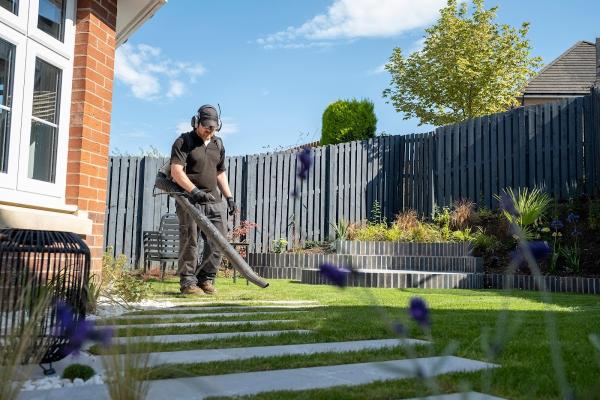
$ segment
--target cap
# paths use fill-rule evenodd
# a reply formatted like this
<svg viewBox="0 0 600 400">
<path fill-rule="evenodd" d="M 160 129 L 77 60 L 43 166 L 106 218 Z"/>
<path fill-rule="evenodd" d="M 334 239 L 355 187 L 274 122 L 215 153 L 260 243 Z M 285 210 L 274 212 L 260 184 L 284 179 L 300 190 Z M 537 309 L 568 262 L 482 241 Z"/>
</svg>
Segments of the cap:
<svg viewBox="0 0 600 400">
<path fill-rule="evenodd" d="M 217 111 L 212 105 L 202 105 L 198 111 L 198 115 L 199 123 L 206 128 L 210 127 L 214 127 L 215 129 L 219 129 L 219 119 Z"/>
</svg>

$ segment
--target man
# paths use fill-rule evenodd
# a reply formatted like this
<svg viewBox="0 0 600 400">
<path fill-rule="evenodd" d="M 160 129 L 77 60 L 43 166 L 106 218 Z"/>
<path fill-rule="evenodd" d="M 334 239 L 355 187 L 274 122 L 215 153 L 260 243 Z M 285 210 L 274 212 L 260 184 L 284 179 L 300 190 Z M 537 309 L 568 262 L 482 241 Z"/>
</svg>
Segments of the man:
<svg viewBox="0 0 600 400">
<path fill-rule="evenodd" d="M 221 139 L 213 135 L 221 128 L 220 116 L 214 106 L 204 104 L 192 119 L 192 130 L 181 135 L 173 144 L 171 154 L 171 176 L 178 185 L 188 192 L 193 202 L 210 220 L 225 237 L 227 223 L 224 205 L 217 190 L 217 186 L 226 199 L 228 212 L 232 216 L 236 211 L 236 205 L 230 190 L 224 164 L 225 152 Z M 177 204 L 176 209 L 180 225 L 180 244 L 178 266 L 178 273 L 180 277 L 180 289 L 183 294 L 215 294 L 214 280 L 222 258 L 222 252 L 201 233 L 204 244 L 202 263 L 198 266 L 198 236 L 201 231 L 189 214 Z"/>
</svg>

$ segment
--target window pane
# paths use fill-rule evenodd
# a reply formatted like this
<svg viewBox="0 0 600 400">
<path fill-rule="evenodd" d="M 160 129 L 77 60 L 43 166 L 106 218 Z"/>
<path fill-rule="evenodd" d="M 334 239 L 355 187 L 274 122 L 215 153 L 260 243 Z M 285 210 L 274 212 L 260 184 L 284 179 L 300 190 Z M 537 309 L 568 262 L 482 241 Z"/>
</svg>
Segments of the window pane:
<svg viewBox="0 0 600 400">
<path fill-rule="evenodd" d="M 34 179 L 50 182 L 54 183 L 55 179 L 56 155 L 57 129 L 42 122 L 32 121 L 30 142 L 28 170 L 28 177 Z"/>
<path fill-rule="evenodd" d="M 55 175 L 58 129 L 57 130 L 60 98 L 61 70 L 39 59 L 36 59 L 33 100 L 32 120 L 29 151 L 28 172 L 29 178 L 51 182 L 55 182 Z"/>
<path fill-rule="evenodd" d="M 6 174 L 8 167 L 8 162 L 10 135 L 10 118 L 11 114 L 14 67 L 14 60 L 15 46 L 5 41 L 0 39 L 0 105 L 3 107 L 0 107 L 0 171 Z"/>
<path fill-rule="evenodd" d="M 65 0 L 39 0 L 38 28 L 59 40 L 63 42 L 65 19 Z"/>
<path fill-rule="evenodd" d="M 18 0 L 0 0 L 0 6 L 17 15 L 18 15 Z"/>
<path fill-rule="evenodd" d="M 61 70 L 42 60 L 36 58 L 36 63 L 34 81 L 33 106 L 32 116 L 39 118 L 54 124 L 58 124 L 58 118 L 61 76 Z"/>
</svg>

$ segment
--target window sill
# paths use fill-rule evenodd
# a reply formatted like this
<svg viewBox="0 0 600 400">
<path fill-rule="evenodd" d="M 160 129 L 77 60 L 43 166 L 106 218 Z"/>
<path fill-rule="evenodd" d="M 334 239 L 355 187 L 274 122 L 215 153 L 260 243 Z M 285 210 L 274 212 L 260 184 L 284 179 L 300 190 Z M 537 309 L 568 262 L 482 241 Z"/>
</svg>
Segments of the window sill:
<svg viewBox="0 0 600 400">
<path fill-rule="evenodd" d="M 81 211 L 72 211 L 43 208 L 34 208 L 23 205 L 11 205 L 4 203 L 0 203 L 0 227 L 5 228 L 31 229 L 36 230 L 63 231 L 76 233 L 82 235 L 91 235 L 92 231 L 92 220 L 88 218 L 87 212 Z"/>
</svg>

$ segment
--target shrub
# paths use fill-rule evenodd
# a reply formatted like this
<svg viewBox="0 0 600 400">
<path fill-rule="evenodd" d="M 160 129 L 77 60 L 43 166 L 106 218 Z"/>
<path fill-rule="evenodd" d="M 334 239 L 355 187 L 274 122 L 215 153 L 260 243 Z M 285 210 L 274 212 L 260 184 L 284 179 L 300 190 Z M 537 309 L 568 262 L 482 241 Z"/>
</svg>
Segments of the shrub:
<svg viewBox="0 0 600 400">
<path fill-rule="evenodd" d="M 342 219 L 336 224 L 331 223 L 332 228 L 334 229 L 335 235 L 335 239 L 343 240 L 347 240 L 349 231 L 350 224 L 343 219 Z"/>
<path fill-rule="evenodd" d="M 377 224 L 368 224 L 365 226 L 358 229 L 356 233 L 355 240 L 368 241 L 385 241 L 387 236 L 387 225 L 383 223 Z"/>
<path fill-rule="evenodd" d="M 417 226 L 421 222 L 419 222 L 417 214 L 415 210 L 407 210 L 397 215 L 394 221 L 394 226 L 395 226 L 402 230 L 407 231 Z"/>
<path fill-rule="evenodd" d="M 68 366 L 64 369 L 62 376 L 63 379 L 69 379 L 72 381 L 77 378 L 79 378 L 86 381 L 95 375 L 95 370 L 91 367 L 87 365 L 79 364 L 75 363 Z"/>
<path fill-rule="evenodd" d="M 456 229 L 461 230 L 465 228 L 470 220 L 472 216 L 474 207 L 474 203 L 468 200 L 460 200 L 455 203 L 451 214 L 451 218 L 452 226 Z"/>
<path fill-rule="evenodd" d="M 139 302 L 148 296 L 150 289 L 150 284 L 142 279 L 133 272 L 125 270 L 125 265 L 127 262 L 127 257 L 122 254 L 114 258 L 112 255 L 112 248 L 108 247 L 104 253 L 102 261 L 102 280 L 99 284 L 101 285 L 100 294 L 104 297 L 116 302 L 122 302 L 126 303 L 135 302 Z"/>
<path fill-rule="evenodd" d="M 452 221 L 452 212 L 451 214 L 450 208 L 446 207 L 440 208 L 436 207 L 434 211 L 433 220 L 438 226 L 443 227 L 449 229 L 450 225 Z"/>
<path fill-rule="evenodd" d="M 281 239 L 273 240 L 273 252 L 279 254 L 281 253 L 287 249 L 288 241 L 283 238 L 279 238 Z"/>
<path fill-rule="evenodd" d="M 538 224 L 548 211 L 552 201 L 549 195 L 545 193 L 539 188 L 536 187 L 530 190 L 528 188 L 520 189 L 516 193 L 510 187 L 503 190 L 503 196 L 495 196 L 502 202 L 504 196 L 508 196 L 508 199 L 514 206 L 516 213 L 512 213 L 508 210 L 502 210 L 503 214 L 509 223 L 518 225 L 523 232 L 526 239 L 532 239 L 534 235 L 533 230 L 534 224 Z"/>
<path fill-rule="evenodd" d="M 322 133 L 320 141 L 320 145 L 325 145 L 341 143 L 356 140 L 364 140 L 375 136 L 377 119 L 374 112 L 374 104 L 367 99 L 361 100 L 351 99 L 353 100 L 339 100 L 329 105 L 325 110 L 322 117 Z"/>
</svg>

